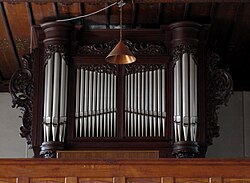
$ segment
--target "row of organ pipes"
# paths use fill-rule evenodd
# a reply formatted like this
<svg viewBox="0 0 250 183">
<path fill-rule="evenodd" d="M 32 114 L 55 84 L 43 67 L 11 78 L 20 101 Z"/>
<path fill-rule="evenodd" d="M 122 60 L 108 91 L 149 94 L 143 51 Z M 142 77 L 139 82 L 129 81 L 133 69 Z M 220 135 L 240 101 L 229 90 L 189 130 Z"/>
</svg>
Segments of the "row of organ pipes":
<svg viewBox="0 0 250 183">
<path fill-rule="evenodd" d="M 193 54 L 183 53 L 180 58 L 176 62 L 174 68 L 174 124 L 175 142 L 182 141 L 196 141 L 198 119 L 197 114 L 197 64 L 195 58 Z"/>
<path fill-rule="evenodd" d="M 85 68 L 78 68 L 76 71 L 76 95 L 75 118 L 75 133 L 76 137 L 116 137 L 116 130 L 117 126 L 116 121 L 116 87 L 117 75 L 108 73 L 96 71 L 91 71 Z"/>
<path fill-rule="evenodd" d="M 165 99 L 165 68 L 158 69 L 146 71 L 140 71 L 135 73 L 127 74 L 125 77 L 125 121 L 126 133 L 128 137 L 156 137 L 165 136 L 165 126 L 166 118 Z"/>
<path fill-rule="evenodd" d="M 116 114 L 117 96 L 116 92 L 117 84 L 117 75 L 107 72 L 92 71 L 83 67 L 76 70 L 75 127 L 75 133 L 76 137 L 115 137 L 117 129 L 117 118 Z M 125 118 L 126 136 L 131 137 L 142 137 L 147 136 L 151 137 L 166 136 L 166 118 L 165 99 L 166 88 L 165 81 L 166 77 L 165 68 L 163 68 L 146 71 L 140 71 L 136 73 L 130 73 L 125 76 Z M 179 60 L 177 60 L 174 69 L 174 123 L 175 141 L 196 141 L 197 125 L 198 121 L 197 116 L 197 66 L 193 54 L 183 53 Z M 68 74 L 68 67 L 63 54 L 56 52 L 46 61 L 45 68 L 44 103 L 44 118 L 43 122 L 44 130 L 44 141 L 58 141 L 63 142 L 65 137 L 66 122 Z"/>
<path fill-rule="evenodd" d="M 44 136 L 44 142 L 55 141 L 64 142 L 65 138 L 66 124 L 67 119 L 66 115 L 67 107 L 67 103 L 68 81 L 68 66 L 65 59 L 63 54 L 58 52 L 54 52 L 46 61 L 45 66 L 44 89 L 44 114 L 43 118 Z"/>
<path fill-rule="evenodd" d="M 117 76 L 113 74 L 102 72 L 92 71 L 82 67 L 76 70 L 76 95 L 75 118 L 75 133 L 77 137 L 115 137 L 117 128 L 116 104 L 117 100 L 116 88 L 117 86 Z M 165 136 L 165 124 L 166 120 L 165 99 L 165 69 L 158 69 L 158 70 L 129 74 L 125 76 L 125 111 L 126 109 L 125 118 L 126 136 L 130 137 L 149 136 Z"/>
</svg>

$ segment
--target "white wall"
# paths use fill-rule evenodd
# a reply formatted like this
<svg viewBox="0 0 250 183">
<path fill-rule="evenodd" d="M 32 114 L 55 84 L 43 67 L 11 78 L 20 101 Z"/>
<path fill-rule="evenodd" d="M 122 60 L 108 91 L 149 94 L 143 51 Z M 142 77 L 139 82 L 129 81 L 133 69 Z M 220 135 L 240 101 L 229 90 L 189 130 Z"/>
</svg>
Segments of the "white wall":
<svg viewBox="0 0 250 183">
<path fill-rule="evenodd" d="M 212 158 L 231 158 L 250 157 L 250 92 L 234 92 L 227 106 L 225 107 L 221 107 L 219 114 L 220 137 L 214 139 L 214 144 L 208 148 L 207 157 Z M 26 140 L 20 137 L 19 133 L 19 129 L 22 123 L 20 116 L 22 112 L 18 109 L 12 109 L 11 97 L 9 93 L 0 93 L 0 158 L 17 158 L 32 157 L 32 150 L 28 150 L 26 146 Z"/>
</svg>

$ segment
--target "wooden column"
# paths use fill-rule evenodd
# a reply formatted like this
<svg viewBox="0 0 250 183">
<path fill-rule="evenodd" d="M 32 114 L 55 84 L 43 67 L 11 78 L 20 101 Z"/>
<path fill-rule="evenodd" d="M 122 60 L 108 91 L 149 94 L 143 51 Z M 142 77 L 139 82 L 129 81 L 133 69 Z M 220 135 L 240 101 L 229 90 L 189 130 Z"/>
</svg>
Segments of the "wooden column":
<svg viewBox="0 0 250 183">
<path fill-rule="evenodd" d="M 204 68 L 199 68 L 199 63 L 204 61 L 199 56 L 200 53 L 199 42 L 201 38 L 200 35 L 203 30 L 203 26 L 197 23 L 191 22 L 181 22 L 170 24 L 166 29 L 166 43 L 170 45 L 172 49 L 173 62 L 172 67 L 172 75 L 174 79 L 172 79 L 172 106 L 173 126 L 172 124 L 173 132 L 173 155 L 179 158 L 184 158 L 197 157 L 199 153 L 199 147 L 197 138 L 197 128 L 204 126 L 199 125 L 199 119 L 203 117 L 202 117 L 197 114 L 197 110 L 199 107 L 197 100 L 201 97 L 205 95 L 205 93 L 198 93 L 200 83 L 204 82 L 197 73 L 202 72 Z M 201 130 L 205 132 L 205 129 Z"/>
</svg>

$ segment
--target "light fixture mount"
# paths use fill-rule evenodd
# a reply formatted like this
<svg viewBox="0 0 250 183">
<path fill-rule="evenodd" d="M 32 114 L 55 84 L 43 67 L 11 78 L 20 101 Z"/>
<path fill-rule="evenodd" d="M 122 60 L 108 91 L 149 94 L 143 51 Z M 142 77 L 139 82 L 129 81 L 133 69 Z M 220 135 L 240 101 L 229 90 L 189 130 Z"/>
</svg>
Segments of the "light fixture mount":
<svg viewBox="0 0 250 183">
<path fill-rule="evenodd" d="M 135 56 L 133 55 L 129 49 L 122 41 L 122 8 L 126 3 L 122 0 L 117 3 L 117 4 L 120 9 L 120 32 L 119 30 L 120 35 L 120 39 L 116 46 L 113 49 L 106 58 L 106 61 L 113 64 L 129 64 L 135 62 L 136 60 Z"/>
</svg>

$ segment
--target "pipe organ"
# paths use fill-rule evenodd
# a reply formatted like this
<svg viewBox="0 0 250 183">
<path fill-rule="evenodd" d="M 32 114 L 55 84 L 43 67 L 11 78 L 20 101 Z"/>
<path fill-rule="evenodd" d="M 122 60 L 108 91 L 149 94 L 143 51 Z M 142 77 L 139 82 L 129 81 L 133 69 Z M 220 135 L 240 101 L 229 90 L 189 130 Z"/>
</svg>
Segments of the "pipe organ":
<svg viewBox="0 0 250 183">
<path fill-rule="evenodd" d="M 59 22 L 50 22 L 35 26 L 37 47 L 33 51 L 30 61 L 35 66 L 25 68 L 14 75 L 11 82 L 13 101 L 17 103 L 21 100 L 29 102 L 23 104 L 27 109 L 23 123 L 28 128 L 21 128 L 31 142 L 35 157 L 55 158 L 58 151 L 95 151 L 99 150 L 122 151 L 157 151 L 160 158 L 173 157 L 204 157 L 208 146 L 212 140 L 214 126 L 217 120 L 216 116 L 207 110 L 218 110 L 218 104 L 222 104 L 230 95 L 232 88 L 232 81 L 230 76 L 226 71 L 214 69 L 214 60 L 207 50 L 207 36 L 209 31 L 207 26 L 192 22 L 179 22 L 163 26 L 159 29 L 151 30 L 124 30 L 124 43 L 137 58 L 136 63 L 125 65 L 115 65 L 106 63 L 104 59 L 116 44 L 115 35 L 119 35 L 117 30 L 86 30 L 82 26 Z M 29 72 L 33 73 L 33 81 L 32 100 L 25 100 L 19 99 L 17 93 L 21 93 L 15 85 L 20 80 Z M 219 77 L 223 77 L 223 82 L 219 83 L 215 81 Z"/>
</svg>

